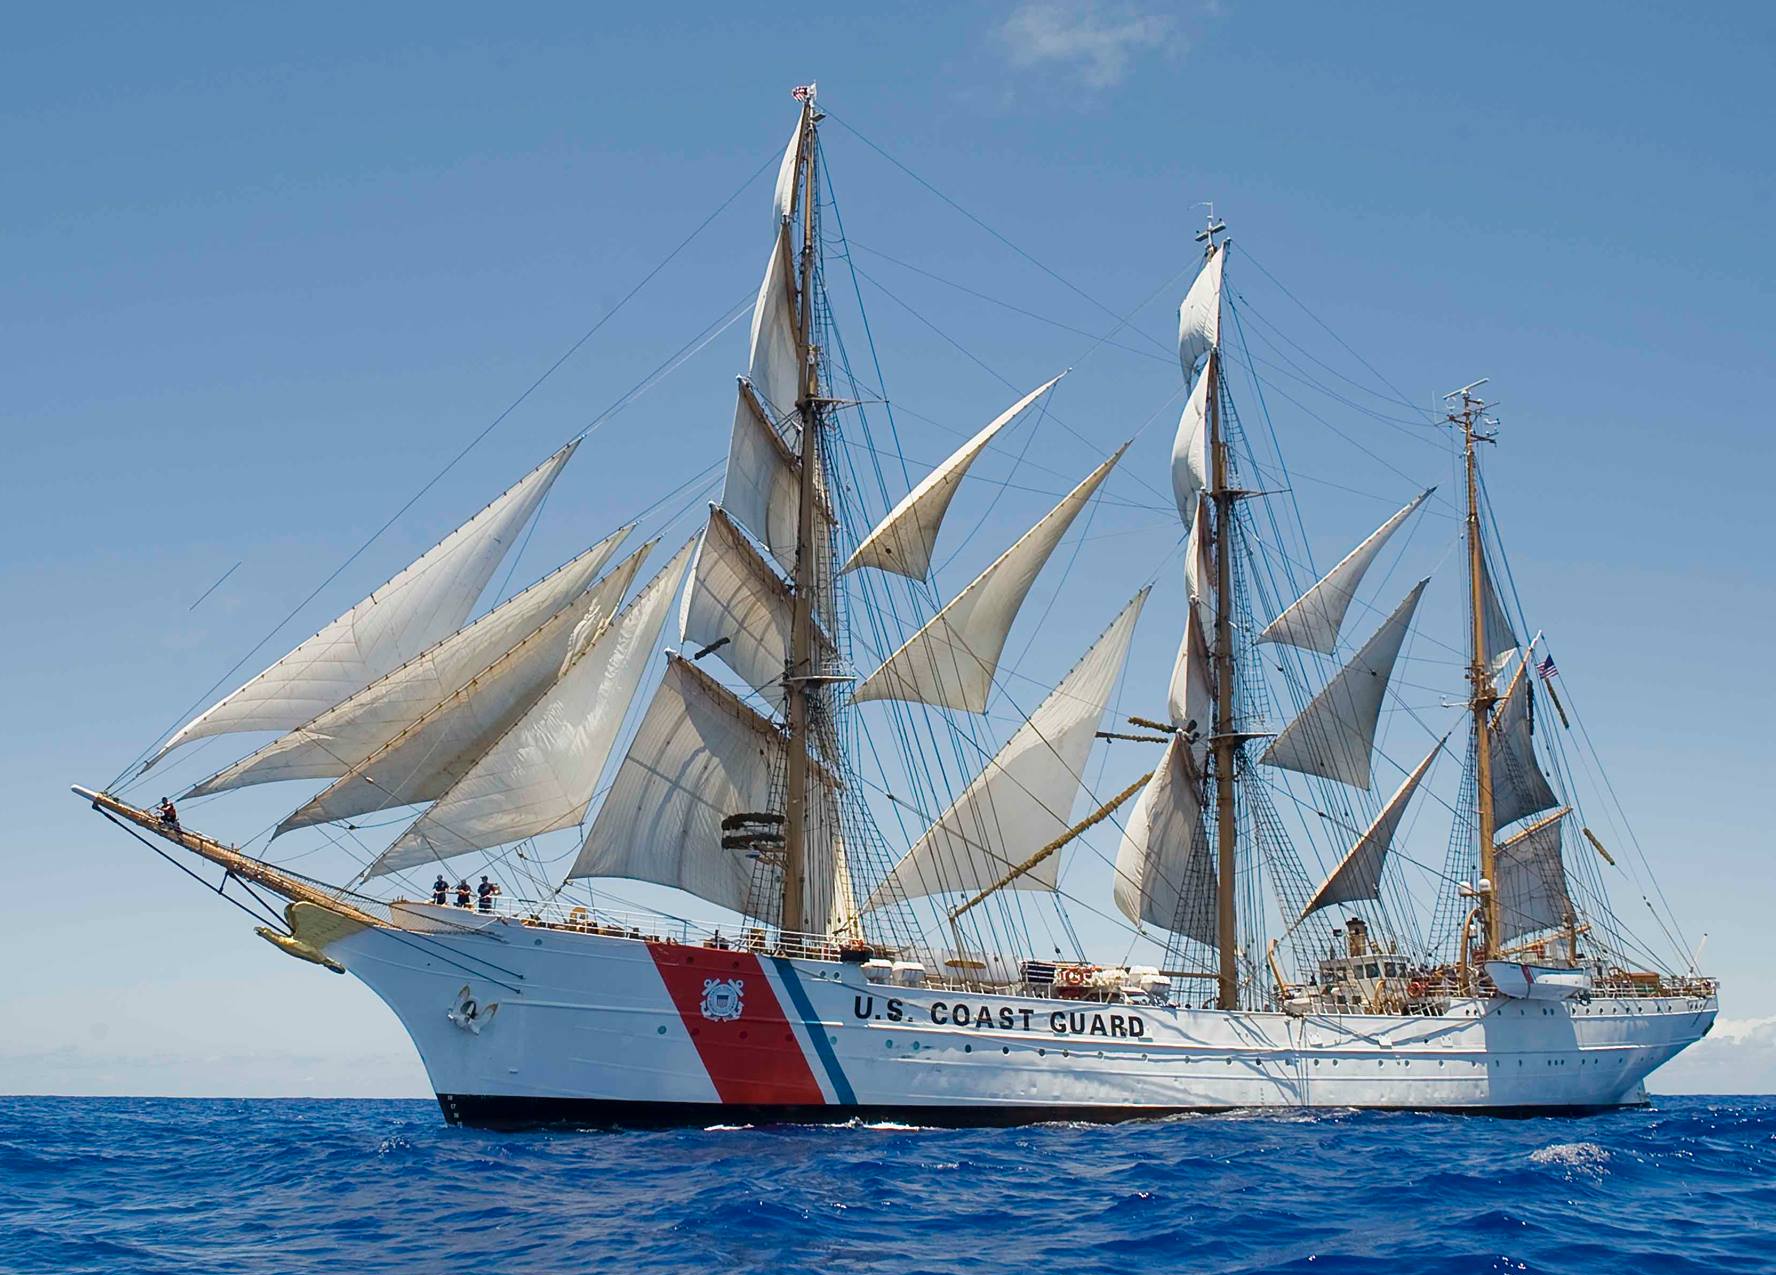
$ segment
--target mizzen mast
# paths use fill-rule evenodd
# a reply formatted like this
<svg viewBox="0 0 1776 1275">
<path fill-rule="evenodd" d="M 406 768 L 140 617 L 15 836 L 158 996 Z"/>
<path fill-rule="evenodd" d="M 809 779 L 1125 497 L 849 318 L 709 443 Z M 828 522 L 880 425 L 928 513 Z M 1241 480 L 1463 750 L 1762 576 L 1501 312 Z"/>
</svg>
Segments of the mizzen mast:
<svg viewBox="0 0 1776 1275">
<path fill-rule="evenodd" d="M 798 173 L 802 239 L 799 274 L 796 337 L 802 369 L 796 410 L 800 422 L 799 477 L 793 587 L 790 663 L 786 674 L 784 703 L 788 736 L 782 894 L 779 924 L 784 931 L 801 932 L 805 927 L 806 909 L 810 690 L 816 683 L 813 605 L 817 584 L 816 533 L 817 501 L 816 469 L 820 462 L 819 434 L 824 406 L 820 393 L 818 351 L 813 339 L 814 272 L 816 261 L 816 128 L 820 118 L 812 86 L 796 92 L 802 103 Z M 787 238 L 790 218 L 779 232 Z"/>
<path fill-rule="evenodd" d="M 1476 814 L 1482 915 L 1488 951 L 1497 947 L 1502 935 L 1496 862 L 1490 715 L 1498 696 L 1488 652 L 1486 583 L 1479 507 L 1477 445 L 1493 437 L 1476 427 L 1484 424 L 1485 403 L 1472 392 L 1486 382 L 1484 378 L 1446 396 L 1452 405 L 1445 419 L 1462 430 L 1467 503 L 1466 522 L 1468 579 L 1471 611 L 1469 668 L 1470 692 L 1469 707 L 1474 719 Z M 1459 409 L 1452 407 L 1459 398 Z"/>
</svg>

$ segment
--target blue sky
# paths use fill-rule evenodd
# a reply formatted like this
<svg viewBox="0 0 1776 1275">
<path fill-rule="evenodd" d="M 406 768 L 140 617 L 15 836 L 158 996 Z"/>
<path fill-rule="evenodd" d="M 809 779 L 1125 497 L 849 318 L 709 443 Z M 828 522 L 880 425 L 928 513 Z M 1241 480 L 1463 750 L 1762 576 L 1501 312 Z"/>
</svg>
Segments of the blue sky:
<svg viewBox="0 0 1776 1275">
<path fill-rule="evenodd" d="M 1506 425 L 1490 481 L 1530 623 L 1549 629 L 1563 673 L 1692 944 L 1704 930 L 1735 1030 L 1698 1050 L 1697 1086 L 1776 1088 L 1776 994 L 1765 974 L 1772 889 L 1764 805 L 1773 701 L 1770 461 L 1772 12 L 1750 4 L 1676 13 L 1633 4 L 1494 8 L 1127 5 L 927 6 L 801 15 L 733 7 L 464 7 L 34 11 L 14 16 L 0 61 L 0 135 L 13 179 L 0 210 L 0 363 L 8 456 L 1 775 L 12 824 L 2 1089 L 129 1092 L 423 1092 L 406 1037 L 366 990 L 278 956 L 230 910 L 81 808 L 65 785 L 108 780 L 783 145 L 793 84 L 816 77 L 830 111 L 826 151 L 908 457 L 928 463 L 1024 389 L 1077 360 L 1033 459 L 956 562 L 956 583 L 1147 419 L 1074 581 L 1017 671 L 1052 681 L 1172 549 L 1162 503 L 1175 365 L 1091 339 L 1190 266 L 1204 199 L 1235 226 L 1234 281 L 1258 314 L 1370 390 L 1382 388 L 1320 321 L 1417 405 L 1486 374 Z M 761 179 L 291 624 L 264 663 L 385 578 L 751 293 L 763 262 L 767 188 Z M 598 429 L 552 499 L 515 576 L 530 579 L 720 457 L 745 337 L 735 327 Z M 1325 562 L 1449 466 L 1441 446 L 1280 378 L 1266 398 Z M 1170 576 L 1144 621 L 1135 664 L 1162 678 L 1178 630 Z M 1117 341 L 1150 351 L 1163 345 L 1180 284 L 1137 312 Z M 883 159 L 884 149 L 1054 273 L 1039 270 Z M 1453 524 L 1429 518 L 1411 566 L 1436 566 Z M 986 479 L 1012 476 L 1011 453 L 983 462 Z M 293 804 L 274 793 L 240 823 Z"/>
</svg>

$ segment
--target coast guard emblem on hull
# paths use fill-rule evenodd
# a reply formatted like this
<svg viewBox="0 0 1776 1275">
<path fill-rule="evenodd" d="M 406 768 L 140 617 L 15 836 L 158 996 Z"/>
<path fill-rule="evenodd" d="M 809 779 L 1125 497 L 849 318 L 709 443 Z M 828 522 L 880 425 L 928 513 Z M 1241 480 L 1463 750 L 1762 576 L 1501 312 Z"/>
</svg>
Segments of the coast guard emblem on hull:
<svg viewBox="0 0 1776 1275">
<path fill-rule="evenodd" d="M 738 1020 L 742 1016 L 743 1004 L 743 979 L 705 979 L 703 986 L 704 991 L 701 1007 L 702 1016 L 710 1021 L 725 1022 Z"/>
</svg>

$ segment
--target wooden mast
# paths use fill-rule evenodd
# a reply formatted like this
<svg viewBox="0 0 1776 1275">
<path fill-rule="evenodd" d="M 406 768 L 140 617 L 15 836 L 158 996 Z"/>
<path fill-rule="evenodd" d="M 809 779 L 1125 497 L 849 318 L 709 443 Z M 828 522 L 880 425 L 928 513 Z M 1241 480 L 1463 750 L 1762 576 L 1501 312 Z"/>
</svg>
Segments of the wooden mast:
<svg viewBox="0 0 1776 1275">
<path fill-rule="evenodd" d="M 1492 797 L 1492 760 L 1490 744 L 1490 713 L 1498 697 L 1487 650 L 1485 581 L 1478 491 L 1477 444 L 1487 438 L 1475 430 L 1485 405 L 1471 393 L 1481 382 L 1477 382 L 1447 397 L 1461 397 L 1460 411 L 1448 413 L 1447 419 L 1463 429 L 1467 506 L 1467 550 L 1471 617 L 1470 702 L 1475 734 L 1476 814 L 1480 876 L 1485 885 L 1480 904 L 1488 951 L 1498 946 L 1501 931 L 1495 861 L 1496 825 Z"/>
<path fill-rule="evenodd" d="M 1208 441 L 1215 523 L 1212 545 L 1216 594 L 1212 661 L 1215 672 L 1215 713 L 1211 749 L 1215 762 L 1217 875 L 1218 1009 L 1238 1009 L 1238 921 L 1236 903 L 1237 835 L 1234 768 L 1240 744 L 1234 721 L 1234 665 L 1232 643 L 1232 599 L 1231 526 L 1238 493 L 1230 487 L 1227 447 L 1221 423 L 1218 336 L 1205 364 Z M 1205 269 L 1218 251 L 1226 252 L 1227 244 L 1216 245 L 1212 236 L 1217 226 L 1211 218 Z"/>
<path fill-rule="evenodd" d="M 816 470 L 819 463 L 820 398 L 817 353 L 813 345 L 813 287 L 817 245 L 815 223 L 815 130 L 819 116 L 811 93 L 803 100 L 799 176 L 802 222 L 797 333 L 802 372 L 797 411 L 801 426 L 796 550 L 793 577 L 791 660 L 785 683 L 785 713 L 788 736 L 782 896 L 779 921 L 780 929 L 797 934 L 806 927 L 808 739 L 810 689 L 813 685 L 813 601 L 818 584 L 816 554 Z"/>
</svg>

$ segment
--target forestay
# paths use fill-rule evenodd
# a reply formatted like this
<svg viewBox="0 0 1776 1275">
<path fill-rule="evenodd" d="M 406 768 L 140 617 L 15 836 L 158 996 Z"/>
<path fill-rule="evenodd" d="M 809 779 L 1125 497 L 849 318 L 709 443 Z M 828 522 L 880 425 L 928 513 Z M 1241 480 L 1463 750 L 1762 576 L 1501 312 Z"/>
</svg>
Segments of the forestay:
<svg viewBox="0 0 1776 1275">
<path fill-rule="evenodd" d="M 598 635 L 574 653 L 554 684 L 434 805 L 419 817 L 376 863 L 375 871 L 386 872 L 416 863 L 489 848 L 577 824 L 585 813 L 671 610 L 696 543 L 693 538 Z"/>
<path fill-rule="evenodd" d="M 1362 899 L 1379 899 L 1383 868 L 1395 835 L 1413 796 L 1447 741 L 1446 735 L 1404 780 L 1373 821 L 1317 890 L 1301 912 L 1303 918 L 1321 908 Z"/>
<path fill-rule="evenodd" d="M 1420 580 L 1384 624 L 1295 719 L 1289 723 L 1260 758 L 1268 765 L 1319 776 L 1364 789 L 1371 787 L 1373 747 L 1380 711 L 1400 649 L 1427 580 Z"/>
<path fill-rule="evenodd" d="M 1574 910 L 1567 889 L 1562 856 L 1562 823 L 1571 808 L 1564 807 L 1497 845 L 1494 857 L 1495 889 L 1499 902 L 1501 942 L 1564 925 Z"/>
<path fill-rule="evenodd" d="M 1137 924 L 1151 924 L 1209 944 L 1216 942 L 1216 880 L 1212 852 L 1203 829 L 1200 777 L 1191 760 L 1190 751 L 1182 737 L 1175 735 L 1126 819 L 1115 863 L 1114 902 L 1121 913 Z"/>
<path fill-rule="evenodd" d="M 568 444 L 396 576 L 267 669 L 180 728 L 142 768 L 151 767 L 174 748 L 197 738 L 240 731 L 287 730 L 315 718 L 463 626 L 485 587 L 575 449 L 578 442 Z"/>
<path fill-rule="evenodd" d="M 1340 628 L 1365 574 L 1390 537 L 1430 495 L 1434 488 L 1424 491 L 1386 521 L 1259 634 L 1258 642 L 1280 643 L 1329 655 L 1335 651 Z"/>
<path fill-rule="evenodd" d="M 1491 792 L 1495 825 L 1500 827 L 1555 806 L 1558 800 L 1535 755 L 1533 740 L 1533 694 L 1527 673 L 1529 660 L 1527 655 L 1493 716 L 1489 728 L 1492 751 Z"/>
<path fill-rule="evenodd" d="M 897 699 L 974 712 L 984 712 L 1009 630 L 1036 577 L 1073 522 L 1127 449 L 1126 443 L 1082 481 L 1055 508 L 989 566 L 934 617 L 899 648 L 854 691 L 853 701 Z"/>
<path fill-rule="evenodd" d="M 577 608 L 585 591 L 634 526 L 630 523 L 563 566 L 338 705 L 191 788 L 184 796 L 195 797 L 255 784 L 285 780 L 341 777 L 465 686 L 553 616 L 568 608 Z"/>
<path fill-rule="evenodd" d="M 1060 381 L 1059 375 L 1024 396 L 986 426 L 915 486 L 882 520 L 859 545 L 842 569 L 848 571 L 861 567 L 872 567 L 920 580 L 928 574 L 935 542 L 947 510 L 968 469 L 994 437 Z"/>
<path fill-rule="evenodd" d="M 575 605 L 562 609 L 532 631 L 464 686 L 364 759 L 277 826 L 274 838 L 302 826 L 353 818 L 362 814 L 437 799 L 553 684 L 582 626 L 603 624 L 613 615 L 656 542 L 650 540 L 586 592 Z"/>
<path fill-rule="evenodd" d="M 898 862 L 865 903 L 866 911 L 907 898 L 954 892 L 973 893 L 990 888 L 1069 827 L 1090 751 L 1125 661 L 1137 619 L 1149 592 L 1141 591 L 948 808 Z M 1006 889 L 1051 890 L 1056 889 L 1060 855 L 1052 855 L 1004 883 Z"/>
</svg>

